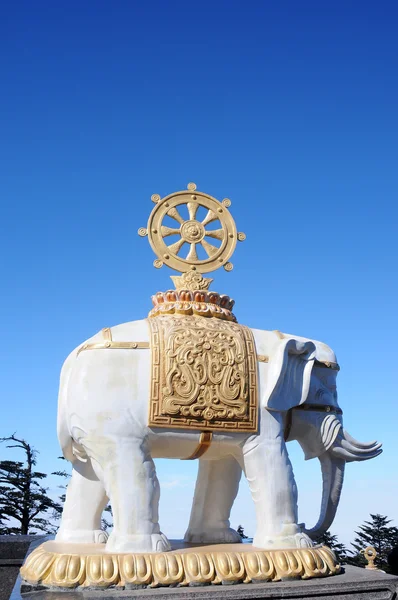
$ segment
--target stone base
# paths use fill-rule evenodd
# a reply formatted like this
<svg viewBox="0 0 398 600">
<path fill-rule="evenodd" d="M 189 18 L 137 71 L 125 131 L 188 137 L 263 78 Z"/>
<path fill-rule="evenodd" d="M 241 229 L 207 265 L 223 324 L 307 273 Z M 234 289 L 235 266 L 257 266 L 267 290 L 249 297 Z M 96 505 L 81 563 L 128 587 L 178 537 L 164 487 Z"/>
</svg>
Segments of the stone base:
<svg viewBox="0 0 398 600">
<path fill-rule="evenodd" d="M 89 588 L 80 591 L 72 590 L 68 591 L 46 590 L 38 591 L 23 583 L 21 588 L 22 596 L 16 590 L 9 600 L 140 600 L 145 599 L 152 600 L 259 600 L 263 599 L 282 600 L 307 600 L 319 598 L 321 600 L 396 600 L 398 587 L 398 577 L 387 575 L 379 571 L 371 571 L 356 567 L 346 566 L 344 570 L 336 577 L 295 581 L 288 581 L 247 585 L 243 584 L 196 587 L 188 587 L 120 590 L 116 588 L 112 589 L 93 590 Z"/>
<path fill-rule="evenodd" d="M 172 542 L 172 551 L 166 553 L 140 554 L 119 554 L 107 553 L 103 544 L 70 544 L 47 541 L 30 554 L 21 570 L 22 579 L 32 586 L 43 588 L 83 589 L 114 588 L 120 589 L 193 586 L 216 584 L 228 584 L 284 581 L 294 579 L 306 579 L 330 576 L 341 572 L 333 552 L 325 546 L 317 546 L 313 548 L 269 550 L 258 549 L 249 544 L 198 545 L 181 542 Z"/>
</svg>

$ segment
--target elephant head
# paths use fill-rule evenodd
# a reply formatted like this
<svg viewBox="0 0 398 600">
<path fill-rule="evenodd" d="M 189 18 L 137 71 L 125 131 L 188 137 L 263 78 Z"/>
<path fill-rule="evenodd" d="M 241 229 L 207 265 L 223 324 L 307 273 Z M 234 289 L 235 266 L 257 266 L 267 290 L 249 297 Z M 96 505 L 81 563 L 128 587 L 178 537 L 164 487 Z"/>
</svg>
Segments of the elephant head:
<svg viewBox="0 0 398 600">
<path fill-rule="evenodd" d="M 323 484 L 321 507 L 319 519 L 313 528 L 303 530 L 312 539 L 316 540 L 328 529 L 334 520 L 342 489 L 346 462 L 367 460 L 376 457 L 382 452 L 381 444 L 376 442 L 360 443 L 350 436 L 343 426 L 342 410 L 339 406 L 337 396 L 336 379 L 339 368 L 333 351 L 327 346 L 318 342 L 300 341 L 287 337 L 280 342 L 274 354 L 276 360 L 270 366 L 265 405 L 268 409 L 285 411 L 285 441 L 297 440 L 303 449 L 306 460 L 317 457 L 321 465 Z"/>
</svg>

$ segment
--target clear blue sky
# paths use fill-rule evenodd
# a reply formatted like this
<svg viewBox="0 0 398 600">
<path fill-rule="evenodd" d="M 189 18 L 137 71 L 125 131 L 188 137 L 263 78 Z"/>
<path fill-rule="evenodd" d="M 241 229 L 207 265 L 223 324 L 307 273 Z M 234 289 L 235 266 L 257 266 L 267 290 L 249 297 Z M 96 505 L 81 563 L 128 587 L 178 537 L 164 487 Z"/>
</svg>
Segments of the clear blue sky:
<svg viewBox="0 0 398 600">
<path fill-rule="evenodd" d="M 136 235 L 137 228 L 146 224 L 153 192 L 166 195 L 194 180 L 205 193 L 232 199 L 231 211 L 248 240 L 236 249 L 233 273 L 217 273 L 214 289 L 235 296 L 239 321 L 263 329 L 278 329 L 326 341 L 335 349 L 342 367 L 338 386 L 347 429 L 360 440 L 378 439 L 384 443 L 384 454 L 372 462 L 349 465 L 339 513 L 332 530 L 346 542 L 370 512 L 381 512 L 398 521 L 396 338 L 397 334 L 397 65 L 397 2 L 342 1 L 164 2 L 103 1 L 31 2 L 24 0 L 0 7 L 1 80 L 0 111 L 1 282 L 2 391 L 1 436 L 16 431 L 40 449 L 39 467 L 48 472 L 59 467 L 55 426 L 59 370 L 69 350 L 103 327 L 147 316 L 152 292 L 169 287 L 168 271 L 152 269 L 153 254 L 146 241 Z M 161 526 L 171 536 L 182 535 L 188 516 L 196 464 L 162 461 L 158 467 L 162 483 Z M 317 460 L 304 464 L 300 449 L 290 446 L 299 486 L 301 519 L 311 522 L 318 510 L 320 478 Z M 245 484 L 233 513 L 233 525 L 242 522 L 251 535 L 254 529 L 254 516 Z"/>
</svg>

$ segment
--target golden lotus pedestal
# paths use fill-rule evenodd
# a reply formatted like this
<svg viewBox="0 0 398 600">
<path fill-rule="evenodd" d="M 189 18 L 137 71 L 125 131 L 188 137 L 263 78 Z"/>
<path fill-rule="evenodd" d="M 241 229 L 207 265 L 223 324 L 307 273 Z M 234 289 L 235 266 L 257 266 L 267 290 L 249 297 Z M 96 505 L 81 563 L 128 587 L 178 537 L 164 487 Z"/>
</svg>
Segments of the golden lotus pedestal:
<svg viewBox="0 0 398 600">
<path fill-rule="evenodd" d="M 249 544 L 195 545 L 177 541 L 172 542 L 172 550 L 166 553 L 130 554 L 122 554 L 106 553 L 104 545 L 94 544 L 68 544 L 49 541 L 44 543 L 31 553 L 21 569 L 21 578 L 29 584 L 53 588 L 75 589 L 100 588 L 132 589 L 140 587 L 181 586 L 279 581 L 293 579 L 306 579 L 323 577 L 338 574 L 341 570 L 334 554 L 328 547 L 322 545 L 311 548 L 264 550 L 256 548 Z"/>
</svg>

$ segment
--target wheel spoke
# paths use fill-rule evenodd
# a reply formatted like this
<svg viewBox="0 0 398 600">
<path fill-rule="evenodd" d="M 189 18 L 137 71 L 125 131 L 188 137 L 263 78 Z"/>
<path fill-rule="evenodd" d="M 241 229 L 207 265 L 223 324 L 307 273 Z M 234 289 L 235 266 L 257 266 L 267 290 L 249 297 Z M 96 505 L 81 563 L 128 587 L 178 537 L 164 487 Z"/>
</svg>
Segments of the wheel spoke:
<svg viewBox="0 0 398 600">
<path fill-rule="evenodd" d="M 209 210 L 206 216 L 202 222 L 203 227 L 204 226 L 214 221 L 219 219 L 219 217 L 211 210 Z"/>
<path fill-rule="evenodd" d="M 210 237 L 215 239 L 222 240 L 224 239 L 224 230 L 222 229 L 219 229 L 215 230 L 207 230 L 205 234 L 208 237 Z"/>
<path fill-rule="evenodd" d="M 179 234 L 180 232 L 180 230 L 178 229 L 172 228 L 165 226 L 161 226 L 161 234 L 163 238 L 172 235 Z"/>
<path fill-rule="evenodd" d="M 176 255 L 178 254 L 185 242 L 183 239 L 181 239 L 176 242 L 169 246 L 168 245 L 168 250 L 172 253 Z"/>
<path fill-rule="evenodd" d="M 211 257 L 218 252 L 219 249 L 213 245 L 209 243 L 204 239 L 201 242 L 202 245 L 208 256 Z"/>
<path fill-rule="evenodd" d="M 197 261 L 198 259 L 198 257 L 196 249 L 196 243 L 191 243 L 189 252 L 186 258 L 186 260 L 190 261 L 191 260 Z"/>
<path fill-rule="evenodd" d="M 195 220 L 197 211 L 199 207 L 200 206 L 196 203 L 192 202 L 188 202 L 187 205 L 190 220 Z"/>
<path fill-rule="evenodd" d="M 185 222 L 185 219 L 183 219 L 176 208 L 174 207 L 175 208 L 171 208 L 167 213 L 167 215 L 171 217 L 177 221 L 181 224 Z"/>
</svg>

